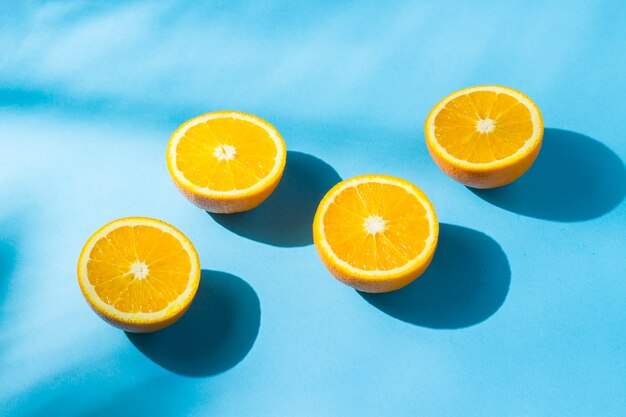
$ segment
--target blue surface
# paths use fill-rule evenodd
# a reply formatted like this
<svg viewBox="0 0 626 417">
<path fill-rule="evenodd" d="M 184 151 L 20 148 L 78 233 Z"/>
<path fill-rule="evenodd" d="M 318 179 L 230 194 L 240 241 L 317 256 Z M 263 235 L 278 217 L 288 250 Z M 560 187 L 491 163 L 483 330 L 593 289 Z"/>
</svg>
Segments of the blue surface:
<svg viewBox="0 0 626 417">
<path fill-rule="evenodd" d="M 373 2 L 212 2 L 204 7 L 178 2 L 121 2 L 111 5 L 77 2 L 4 2 L 0 3 L 0 329 L 0 415 L 231 416 L 626 416 L 626 219 L 624 159 L 626 155 L 626 2 L 391 2 L 385 7 Z M 442 223 L 441 241 L 432 266 L 420 281 L 394 294 L 364 296 L 332 279 L 317 257 L 308 228 L 317 199 L 337 180 L 364 173 L 385 173 L 404 177 L 421 187 L 432 199 Z M 199 251 L 203 270 L 201 291 L 188 314 L 173 327 L 153 335 L 127 335 L 101 321 L 84 302 L 74 274 L 79 251 L 90 234 L 107 221 L 129 215 L 153 216 L 172 223 L 188 235 Z M 284 181 L 268 202 L 256 211 L 231 217 L 208 215 L 181 198 L 168 177 L 164 153 L 171 132 L 189 117 L 217 109 L 236 109 L 256 114 L 272 122 L 282 132 L 290 152 Z M 458 88 L 487 83 L 508 85 L 527 93 L 541 107 L 546 125 L 545 145 L 534 167 L 518 182 L 499 190 L 473 192 L 441 174 L 426 151 L 421 127 L 429 110 L 439 99 Z"/>
</svg>

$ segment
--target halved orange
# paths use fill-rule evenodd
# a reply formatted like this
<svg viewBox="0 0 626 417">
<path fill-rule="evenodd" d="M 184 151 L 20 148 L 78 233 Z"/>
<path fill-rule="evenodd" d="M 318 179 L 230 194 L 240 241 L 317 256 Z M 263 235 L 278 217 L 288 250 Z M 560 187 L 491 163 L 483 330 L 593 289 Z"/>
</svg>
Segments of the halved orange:
<svg viewBox="0 0 626 417">
<path fill-rule="evenodd" d="M 158 330 L 171 324 L 184 314 L 194 297 L 200 281 L 200 266 L 197 253 L 192 244 L 181 232 L 172 226 L 159 220 L 142 217 L 130 217 L 116 220 L 105 225 L 90 237 L 82 249 L 77 266 L 77 274 L 80 287 L 91 308 L 108 323 L 130 332 L 148 332 Z"/>
<path fill-rule="evenodd" d="M 448 176 L 465 185 L 476 188 L 493 188 L 508 184 L 523 175 L 535 160 L 541 147 L 544 127 L 541 114 L 535 103 L 521 92 L 502 86 L 487 85 L 464 89 L 448 95 L 435 106 L 429 114 L 425 124 L 425 136 L 428 149 L 435 162 Z"/>
<path fill-rule="evenodd" d="M 167 150 L 167 164 L 172 179 L 182 194 L 194 204 L 207 211 L 218 213 L 231 213 L 249 210 L 261 204 L 273 191 L 280 181 L 286 161 L 286 149 L 284 141 L 277 130 L 269 123 L 253 115 L 234 111 L 219 111 L 205 114 L 187 121 L 176 130 L 170 139 Z"/>
<path fill-rule="evenodd" d="M 432 259 L 437 243 L 439 226 L 434 207 L 423 192 L 408 181 L 395 177 L 383 175 L 365 175 L 355 177 L 341 182 L 331 189 L 322 200 L 315 215 L 313 226 L 314 243 L 324 264 L 337 279 L 361 291 L 368 292 L 386 292 L 398 289 L 410 283 L 425 271 Z"/>
</svg>

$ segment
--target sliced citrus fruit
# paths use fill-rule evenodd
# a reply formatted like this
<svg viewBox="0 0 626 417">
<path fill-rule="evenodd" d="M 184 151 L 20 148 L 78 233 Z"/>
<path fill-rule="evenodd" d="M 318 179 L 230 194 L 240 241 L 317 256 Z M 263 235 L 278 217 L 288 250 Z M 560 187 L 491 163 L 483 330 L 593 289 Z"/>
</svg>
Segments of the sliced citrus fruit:
<svg viewBox="0 0 626 417">
<path fill-rule="evenodd" d="M 435 106 L 429 114 L 425 124 L 425 136 L 428 149 L 435 162 L 447 175 L 467 186 L 477 188 L 493 188 L 508 184 L 521 176 L 532 165 L 540 150 L 544 128 L 541 114 L 536 104 L 520 92 L 506 87 L 489 85 L 467 88 L 448 95 Z"/>
<path fill-rule="evenodd" d="M 184 314 L 194 297 L 200 281 L 200 268 L 198 256 L 191 242 L 179 231 L 172 226 L 156 219 L 137 217 L 117 219 L 105 225 L 90 237 L 82 249 L 78 262 L 77 273 L 80 287 L 91 308 L 106 321 L 115 326 L 131 332 L 148 332 L 158 330 L 171 324 Z"/>
<path fill-rule="evenodd" d="M 219 111 L 205 114 L 187 121 L 176 130 L 170 139 L 167 150 L 167 161 L 170 174 L 179 189 L 192 203 L 209 212 L 222 213 L 231 213 L 249 210 L 259 205 L 271 194 L 280 181 L 286 161 L 286 149 L 284 141 L 277 130 L 269 123 L 253 115 L 234 111 Z"/>
<path fill-rule="evenodd" d="M 315 215 L 313 226 L 314 243 L 324 264 L 337 279 L 361 291 L 368 292 L 386 292 L 398 289 L 410 283 L 425 271 L 432 259 L 437 244 L 439 225 L 433 205 L 421 190 L 406 180 L 386 175 L 364 175 L 342 181 L 331 189 L 322 200 Z"/>
</svg>

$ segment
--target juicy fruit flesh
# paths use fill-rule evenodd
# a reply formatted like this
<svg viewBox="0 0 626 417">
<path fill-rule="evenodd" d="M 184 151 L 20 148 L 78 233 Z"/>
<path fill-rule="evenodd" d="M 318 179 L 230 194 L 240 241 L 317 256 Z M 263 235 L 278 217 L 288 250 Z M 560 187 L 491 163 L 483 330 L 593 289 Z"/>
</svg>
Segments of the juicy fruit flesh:
<svg viewBox="0 0 626 417">
<path fill-rule="evenodd" d="M 268 175 L 274 166 L 277 153 L 277 148 L 269 133 L 261 127 L 249 121 L 227 117 L 222 117 L 200 122 L 190 127 L 181 138 L 177 145 L 176 151 L 177 155 L 176 161 L 177 167 L 190 182 L 196 186 L 215 191 L 227 191 L 247 189 L 257 183 Z"/>
<path fill-rule="evenodd" d="M 529 109 L 523 104 L 511 95 L 489 91 L 480 91 L 465 94 L 457 97 L 448 102 L 435 118 L 435 136 L 438 142 L 449 154 L 458 159 L 474 163 L 486 163 L 506 158 L 516 153 L 533 134 L 533 125 Z"/>
<path fill-rule="evenodd" d="M 124 313 L 150 313 L 162 310 L 185 291 L 192 266 L 187 252 L 175 237 L 155 227 L 147 226 L 123 226 L 112 231 L 106 236 L 99 239 L 91 251 L 87 265 L 88 279 L 93 286 L 100 299 Z"/>
<path fill-rule="evenodd" d="M 400 186 L 386 183 L 370 182 L 355 185 L 342 190 L 328 207 L 323 219 L 324 234 L 328 243 L 336 255 L 354 268 L 370 271 L 378 270 L 387 271 L 403 266 L 422 252 L 426 244 L 426 239 L 429 235 L 429 223 L 426 217 L 426 209 L 416 197 Z"/>
</svg>

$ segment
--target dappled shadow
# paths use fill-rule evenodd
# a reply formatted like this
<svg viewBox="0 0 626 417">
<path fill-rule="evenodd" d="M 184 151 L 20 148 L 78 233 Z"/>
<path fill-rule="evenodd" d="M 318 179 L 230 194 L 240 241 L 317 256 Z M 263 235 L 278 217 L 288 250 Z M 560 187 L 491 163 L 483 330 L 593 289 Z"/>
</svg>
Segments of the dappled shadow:
<svg viewBox="0 0 626 417">
<path fill-rule="evenodd" d="M 16 258 L 14 245 L 11 241 L 0 240 L 0 302 L 3 301 L 7 294 L 9 282 L 14 270 Z"/>
<path fill-rule="evenodd" d="M 626 172 L 623 161 L 610 149 L 603 144 L 586 136 L 574 132 L 557 129 L 545 129 L 542 148 L 536 160 L 527 173 L 513 183 L 499 188 L 483 190 L 469 189 L 476 195 L 494 205 L 519 214 L 542 219 L 566 222 L 589 220 L 609 212 L 622 201 L 626 193 Z"/>
<path fill-rule="evenodd" d="M 278 186 L 268 199 L 259 206 L 251 211 L 231 214 L 221 214 L 209 213 L 220 225 L 241 236 L 271 245 L 284 247 L 303 246 L 313 244 L 312 231 L 312 224 L 316 209 L 319 203 L 328 190 L 341 180 L 340 176 L 330 165 L 315 157 L 305 153 L 288 151 L 284 174 Z"/>
<path fill-rule="evenodd" d="M 205 376 L 219 374 L 235 366 L 248 354 L 256 339 L 260 325 L 260 303 L 258 297 L 252 287 L 240 278 L 223 272 L 203 270 L 198 291 L 188 311 L 174 324 L 162 330 L 152 333 L 126 333 L 127 337 L 143 354 L 162 367 L 178 374 L 190 376 Z"/>
<path fill-rule="evenodd" d="M 9 295 L 11 282 L 15 271 L 17 259 L 16 248 L 16 241 L 14 237 L 17 233 L 14 229 L 20 222 L 11 222 L 8 218 L 0 224 L 0 253 L 0 321 L 4 318 L 5 303 Z"/>
<path fill-rule="evenodd" d="M 468 327 L 484 321 L 496 312 L 503 303 L 508 293 L 511 277 L 511 272 L 506 254 L 495 240 L 480 232 L 464 227 L 446 224 L 441 224 L 438 245 L 432 262 L 424 274 L 411 284 L 397 291 L 376 294 L 359 293 L 365 300 L 382 311 L 400 320 L 420 326 L 441 329 L 452 329 Z"/>
</svg>

